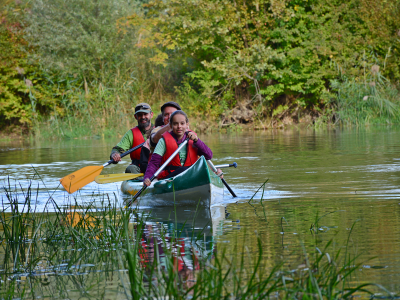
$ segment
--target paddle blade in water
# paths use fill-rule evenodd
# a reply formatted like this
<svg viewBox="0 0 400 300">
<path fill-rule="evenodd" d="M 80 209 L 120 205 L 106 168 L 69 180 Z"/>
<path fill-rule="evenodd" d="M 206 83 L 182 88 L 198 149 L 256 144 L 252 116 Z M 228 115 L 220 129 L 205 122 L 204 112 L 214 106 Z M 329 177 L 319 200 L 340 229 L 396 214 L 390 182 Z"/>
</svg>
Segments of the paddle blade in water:
<svg viewBox="0 0 400 300">
<path fill-rule="evenodd" d="M 68 193 L 72 193 L 83 187 L 91 182 L 100 174 L 104 167 L 102 166 L 88 166 L 68 175 L 61 179 L 60 180 L 61 183 Z"/>
<path fill-rule="evenodd" d="M 116 182 L 134 179 L 135 178 L 143 176 L 145 174 L 141 173 L 136 174 L 130 173 L 124 173 L 122 174 L 116 174 L 100 175 L 96 177 L 95 178 L 96 183 L 100 184 Z"/>
</svg>

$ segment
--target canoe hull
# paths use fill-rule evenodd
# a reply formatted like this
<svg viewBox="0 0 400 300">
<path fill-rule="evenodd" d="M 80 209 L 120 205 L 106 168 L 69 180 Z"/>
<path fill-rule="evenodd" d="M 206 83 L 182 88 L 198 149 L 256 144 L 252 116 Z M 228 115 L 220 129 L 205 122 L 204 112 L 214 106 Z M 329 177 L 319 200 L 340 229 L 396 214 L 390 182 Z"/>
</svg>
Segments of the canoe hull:
<svg viewBox="0 0 400 300">
<path fill-rule="evenodd" d="M 220 178 L 210 170 L 204 157 L 200 157 L 198 161 L 190 168 L 184 172 L 170 179 L 155 181 L 146 189 L 145 193 L 138 198 L 132 205 L 149 206 L 162 206 L 185 205 L 200 205 L 204 207 L 209 207 L 213 205 L 223 198 L 224 193 L 223 184 Z M 126 195 L 135 195 L 138 190 L 142 187 L 143 183 L 135 180 L 130 180 L 122 182 L 121 189 L 122 193 Z"/>
</svg>

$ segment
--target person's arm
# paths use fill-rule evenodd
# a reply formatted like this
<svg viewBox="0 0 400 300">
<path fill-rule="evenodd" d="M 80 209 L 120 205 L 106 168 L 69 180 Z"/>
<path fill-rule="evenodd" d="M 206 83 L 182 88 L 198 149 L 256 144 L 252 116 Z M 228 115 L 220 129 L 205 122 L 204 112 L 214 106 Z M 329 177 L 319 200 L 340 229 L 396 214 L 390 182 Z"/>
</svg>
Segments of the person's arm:
<svg viewBox="0 0 400 300">
<path fill-rule="evenodd" d="M 171 128 L 169 124 L 167 124 L 160 129 L 154 133 L 152 133 L 150 139 L 150 143 L 152 147 L 156 147 L 156 146 L 161 138 L 163 133 L 164 133 L 171 130 Z"/>
<path fill-rule="evenodd" d="M 211 150 L 204 142 L 199 139 L 197 135 L 193 132 L 190 132 L 188 135 L 190 139 L 194 141 L 193 145 L 198 149 L 198 155 L 202 155 L 204 156 L 206 160 L 211 160 L 213 155 L 213 154 Z M 218 168 L 216 174 L 219 175 L 222 180 L 223 177 L 223 172 L 219 169 Z"/>
<path fill-rule="evenodd" d="M 148 187 L 151 183 L 150 178 L 154 177 L 153 176 L 157 171 L 161 165 L 162 160 L 162 156 L 159 155 L 155 153 L 153 153 L 153 154 L 148 165 L 144 176 L 144 181 L 143 181 Z"/>
<path fill-rule="evenodd" d="M 145 173 L 143 183 L 148 186 L 151 184 L 150 178 L 154 177 L 153 176 L 157 171 L 161 165 L 162 159 L 166 151 L 166 147 L 165 140 L 161 139 L 157 145 L 153 153 Z"/>
<path fill-rule="evenodd" d="M 122 160 L 121 159 L 120 155 L 131 148 L 133 144 L 133 135 L 132 130 L 128 130 L 130 131 L 127 131 L 121 140 L 116 146 L 112 148 L 112 151 L 110 155 L 110 159 L 113 159 L 115 163 L 117 163 Z"/>
<path fill-rule="evenodd" d="M 213 156 L 213 154 L 211 150 L 204 142 L 199 139 L 197 139 L 197 141 L 193 143 L 194 147 L 196 147 L 198 150 L 198 154 L 199 156 L 203 155 L 204 156 L 206 160 L 211 160 Z"/>
<path fill-rule="evenodd" d="M 193 140 L 193 144 L 198 150 L 198 154 L 199 156 L 203 155 L 204 156 L 206 160 L 211 160 L 213 155 L 212 151 L 211 150 L 205 143 L 200 140 L 195 132 L 191 131 L 187 133 L 187 137 L 191 140 Z"/>
</svg>

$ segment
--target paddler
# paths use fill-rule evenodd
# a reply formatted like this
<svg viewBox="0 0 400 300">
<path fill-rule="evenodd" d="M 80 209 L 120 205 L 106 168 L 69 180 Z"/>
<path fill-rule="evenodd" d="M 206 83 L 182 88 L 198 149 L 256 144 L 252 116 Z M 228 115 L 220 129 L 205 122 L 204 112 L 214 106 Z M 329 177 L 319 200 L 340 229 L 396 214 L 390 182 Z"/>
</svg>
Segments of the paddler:
<svg viewBox="0 0 400 300">
<path fill-rule="evenodd" d="M 169 120 L 170 116 L 173 112 L 177 110 L 181 110 L 180 105 L 175 102 L 171 101 L 164 103 L 161 107 L 161 120 L 159 119 L 160 115 L 157 117 L 155 126 L 150 133 L 150 137 L 143 146 L 140 159 L 140 164 L 142 172 L 145 173 L 150 159 L 155 147 L 162 136 L 162 134 L 168 131 L 171 131 L 171 128 L 169 124 Z"/>
<path fill-rule="evenodd" d="M 154 147 L 151 147 L 150 142 L 151 138 L 148 138 L 142 148 L 141 151 L 139 163 L 141 172 L 145 173 L 146 170 L 153 151 L 154 151 Z M 156 119 L 155 122 L 154 126 L 153 131 L 158 127 L 160 128 L 165 125 L 164 124 L 162 114 L 159 114 Z"/>
<path fill-rule="evenodd" d="M 137 126 L 127 131 L 119 143 L 113 148 L 111 153 L 110 158 L 114 160 L 114 163 L 118 163 L 121 159 L 120 154 L 146 141 L 151 131 L 155 127 L 151 124 L 151 120 L 153 116 L 153 113 L 149 104 L 145 103 L 139 103 L 135 108 L 135 112 L 134 116 L 138 123 Z M 145 171 L 145 168 L 141 168 L 140 162 L 141 158 L 141 149 L 138 149 L 130 154 L 132 162 L 125 170 L 126 173 L 141 173 Z"/>
<path fill-rule="evenodd" d="M 179 153 L 159 175 L 157 179 L 163 179 L 175 176 L 183 172 L 196 162 L 199 156 L 204 156 L 206 160 L 210 160 L 213 154 L 210 148 L 205 143 L 200 140 L 195 132 L 189 130 L 189 121 L 186 113 L 181 110 L 175 110 L 169 118 L 169 125 L 172 130 L 171 132 L 165 131 L 162 136 L 153 152 L 152 156 L 145 174 L 143 184 L 149 186 L 151 183 L 150 178 L 154 175 L 159 168 L 171 155 L 188 136 L 189 140 L 185 148 L 184 146 Z M 220 169 L 217 174 L 221 173 Z"/>
<path fill-rule="evenodd" d="M 169 124 L 169 120 L 172 113 L 178 110 L 182 110 L 179 104 L 175 102 L 171 101 L 168 102 L 164 103 L 161 107 L 161 112 L 164 125 L 155 127 L 152 131 L 150 137 L 150 147 L 154 149 L 164 133 L 168 131 L 171 131 L 171 128 Z"/>
</svg>

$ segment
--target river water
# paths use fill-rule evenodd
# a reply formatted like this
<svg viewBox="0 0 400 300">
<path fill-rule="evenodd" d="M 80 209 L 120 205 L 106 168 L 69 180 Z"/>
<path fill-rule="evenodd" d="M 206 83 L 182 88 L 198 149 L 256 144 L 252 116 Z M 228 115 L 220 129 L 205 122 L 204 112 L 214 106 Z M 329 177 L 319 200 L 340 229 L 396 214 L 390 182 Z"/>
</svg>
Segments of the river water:
<svg viewBox="0 0 400 300">
<path fill-rule="evenodd" d="M 232 253 L 239 240 L 251 254 L 257 251 L 257 238 L 261 241 L 266 263 L 272 266 L 281 261 L 295 269 L 303 264 L 302 252 L 313 253 L 333 239 L 334 250 L 346 246 L 349 253 L 362 263 L 353 280 L 360 283 L 371 282 L 383 285 L 388 291 L 400 293 L 400 127 L 377 127 L 363 129 L 298 129 L 236 132 L 238 133 L 199 135 L 214 152 L 214 164 L 237 162 L 238 168 L 225 169 L 225 178 L 238 196 L 234 199 L 227 190 L 216 211 L 198 216 L 198 227 L 205 227 L 204 242 L 210 251 L 223 245 Z M 30 185 L 40 191 L 35 197 L 36 212 L 43 210 L 50 196 L 61 207 L 72 200 L 59 184 L 59 179 L 85 166 L 100 165 L 109 160 L 109 153 L 119 139 L 77 139 L 64 141 L 0 142 L 0 186 L 15 189 L 20 193 Z M 123 206 L 123 200 L 119 191 L 120 183 L 99 185 L 91 183 L 79 191 L 79 201 L 88 203 L 101 194 L 113 195 Z M 157 220 L 171 226 L 171 214 L 166 209 L 139 207 L 142 212 L 150 214 Z M 123 173 L 128 162 L 126 158 L 123 163 L 106 167 L 101 174 Z M 194 209 L 179 208 L 180 223 L 193 218 Z M 6 196 L 2 187 L 0 196 L 5 210 Z"/>
</svg>

